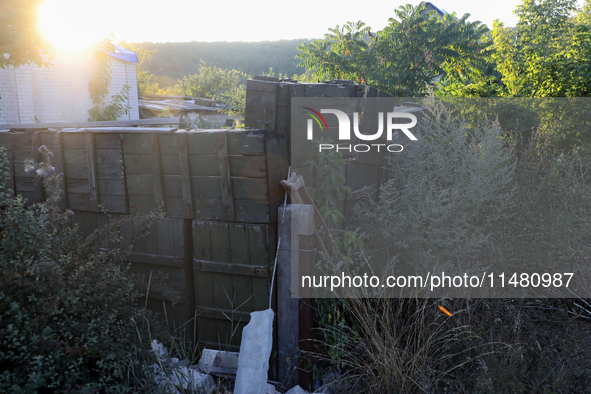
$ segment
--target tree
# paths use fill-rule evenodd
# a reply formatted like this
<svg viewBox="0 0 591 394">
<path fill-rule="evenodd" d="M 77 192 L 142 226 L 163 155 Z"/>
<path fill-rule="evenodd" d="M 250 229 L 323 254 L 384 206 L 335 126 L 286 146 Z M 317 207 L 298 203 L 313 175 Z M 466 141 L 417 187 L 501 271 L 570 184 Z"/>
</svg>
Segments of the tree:
<svg viewBox="0 0 591 394">
<path fill-rule="evenodd" d="M 496 23 L 493 30 L 494 45 L 491 57 L 501 75 L 505 89 L 502 95 L 511 96 L 558 97 L 569 97 L 586 96 L 591 93 L 589 78 L 591 74 L 591 26 L 576 23 L 570 16 L 575 9 L 575 0 L 525 0 L 517 8 L 515 12 L 520 18 L 516 28 L 506 28 L 502 23 Z"/>
<path fill-rule="evenodd" d="M 40 67 L 44 66 L 49 67 L 49 63 L 47 59 L 43 54 L 50 54 L 49 47 L 41 38 L 33 19 L 40 1 L 41 0 L 4 0 L 0 8 L 0 46 L 0 68 L 4 69 L 5 67 L 10 66 L 18 67 L 21 65 L 35 63 Z"/>
<path fill-rule="evenodd" d="M 484 62 L 462 73 L 448 72 L 438 85 L 438 95 L 455 96 L 551 97 L 578 97 L 591 95 L 591 24 L 588 24 L 589 4 L 582 9 L 576 19 L 572 17 L 576 4 L 576 0 L 523 0 L 522 4 L 518 5 L 515 12 L 519 19 L 516 27 L 507 27 L 498 21 L 494 22 L 491 37 L 493 43 L 483 54 Z"/>
<path fill-rule="evenodd" d="M 244 110 L 246 97 L 245 80 L 250 77 L 240 71 L 223 69 L 208 66 L 202 61 L 198 74 L 190 75 L 185 77 L 179 81 L 180 88 L 184 95 L 188 96 L 206 98 L 217 100 L 234 107 L 233 113 L 242 115 Z"/>
<path fill-rule="evenodd" d="M 362 22 L 350 23 L 330 29 L 323 39 L 301 45 L 298 58 L 302 60 L 301 65 L 315 70 L 316 76 L 325 78 L 348 79 L 367 84 L 394 95 L 400 96 L 421 95 L 427 93 L 427 87 L 442 77 L 452 68 L 464 68 L 483 61 L 481 53 L 490 44 L 486 39 L 487 28 L 479 22 L 467 22 L 468 14 L 458 19 L 455 14 L 441 17 L 435 11 L 425 12 L 425 2 L 415 7 L 411 5 L 402 6 L 395 10 L 397 18 L 390 18 L 388 26 L 383 30 L 372 34 L 369 27 Z"/>
<path fill-rule="evenodd" d="M 43 40 L 38 30 L 34 19 L 40 0 L 3 0 L 0 9 L 0 41 L 0 67 L 12 66 L 17 67 L 21 65 L 34 63 L 41 67 L 50 65 L 42 54 L 49 54 L 49 47 Z"/>
</svg>

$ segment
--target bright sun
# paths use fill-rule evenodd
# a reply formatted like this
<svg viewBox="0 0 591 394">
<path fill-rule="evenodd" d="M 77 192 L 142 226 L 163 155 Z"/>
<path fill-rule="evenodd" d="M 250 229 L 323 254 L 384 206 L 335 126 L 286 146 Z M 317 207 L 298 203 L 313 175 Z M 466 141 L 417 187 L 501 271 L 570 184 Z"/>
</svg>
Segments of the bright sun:
<svg viewBox="0 0 591 394">
<path fill-rule="evenodd" d="M 109 31 L 107 13 L 105 9 L 105 2 L 100 0 L 46 0 L 40 5 L 38 17 L 39 27 L 50 44 L 60 49 L 76 51 L 84 50 L 108 37 Z"/>
</svg>

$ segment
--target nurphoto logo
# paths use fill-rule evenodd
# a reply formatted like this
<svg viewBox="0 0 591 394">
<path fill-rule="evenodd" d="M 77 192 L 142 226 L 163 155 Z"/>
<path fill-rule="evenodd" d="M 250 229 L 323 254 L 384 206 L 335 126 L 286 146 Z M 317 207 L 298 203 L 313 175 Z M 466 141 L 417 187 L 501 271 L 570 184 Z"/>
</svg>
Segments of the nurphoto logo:
<svg viewBox="0 0 591 394">
<path fill-rule="evenodd" d="M 360 141 L 376 141 L 382 137 L 384 130 L 384 123 L 386 123 L 386 141 L 392 141 L 394 131 L 399 130 L 403 132 L 412 142 L 418 140 L 409 129 L 417 125 L 417 119 L 415 115 L 409 113 L 397 112 L 378 113 L 378 131 L 374 134 L 364 134 L 359 131 L 359 116 L 358 112 L 353 112 L 353 133 Z M 338 136 L 339 142 L 351 141 L 351 119 L 346 113 L 340 110 L 332 109 L 320 109 L 320 112 L 308 107 L 303 108 L 311 112 L 303 112 L 312 118 L 307 120 L 307 139 L 312 141 L 313 137 L 314 121 L 317 123 L 321 131 L 328 130 L 328 126 L 326 121 L 322 114 L 332 114 L 338 117 Z M 397 153 L 403 151 L 403 146 L 399 144 L 372 143 L 374 144 L 352 144 L 346 145 L 340 144 L 319 144 L 319 153 L 323 150 L 332 150 L 341 151 L 345 150 L 351 152 L 367 152 L 374 149 L 378 152 L 384 147 L 389 152 Z M 394 123 L 401 118 L 411 119 L 409 123 Z"/>
</svg>

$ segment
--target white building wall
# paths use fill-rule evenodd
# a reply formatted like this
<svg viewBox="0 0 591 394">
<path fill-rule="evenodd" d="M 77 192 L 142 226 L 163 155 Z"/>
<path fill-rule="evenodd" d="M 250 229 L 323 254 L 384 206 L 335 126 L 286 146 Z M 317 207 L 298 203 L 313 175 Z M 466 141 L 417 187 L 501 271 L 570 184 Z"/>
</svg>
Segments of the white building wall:
<svg viewBox="0 0 591 394">
<path fill-rule="evenodd" d="M 88 110 L 94 106 L 90 97 L 89 82 L 94 77 L 96 70 L 96 60 L 91 56 L 79 56 L 71 54 L 57 54 L 49 61 L 53 66 L 39 68 L 36 64 L 22 66 L 18 68 L 8 67 L 0 71 L 0 124 L 21 124 L 43 122 L 87 122 L 89 117 Z M 128 113 L 120 116 L 118 120 L 135 120 L 139 118 L 137 87 L 136 64 L 111 58 L 111 85 L 106 103 L 110 103 L 110 97 L 120 92 L 124 85 L 130 85 L 128 104 L 131 108 Z"/>
</svg>

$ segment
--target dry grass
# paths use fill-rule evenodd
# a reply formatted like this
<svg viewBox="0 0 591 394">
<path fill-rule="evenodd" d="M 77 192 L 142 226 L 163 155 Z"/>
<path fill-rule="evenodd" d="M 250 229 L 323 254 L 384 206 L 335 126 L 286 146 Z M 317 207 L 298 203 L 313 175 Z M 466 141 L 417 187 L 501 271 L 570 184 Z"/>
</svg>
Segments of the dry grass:
<svg viewBox="0 0 591 394">
<path fill-rule="evenodd" d="M 343 300 L 338 302 L 343 324 L 331 324 L 323 328 L 324 345 L 318 348 L 325 356 L 316 355 L 326 370 L 338 370 L 341 376 L 335 387 L 337 393 L 579 393 L 587 393 L 591 378 L 591 368 L 588 361 L 591 357 L 591 318 L 591 313 L 582 307 L 588 304 L 583 300 L 563 300 L 468 299 L 440 300 L 415 298 L 392 300 L 385 299 Z M 439 309 L 440 304 L 454 314 L 450 318 Z M 326 357 L 329 342 L 332 357 Z"/>
</svg>

